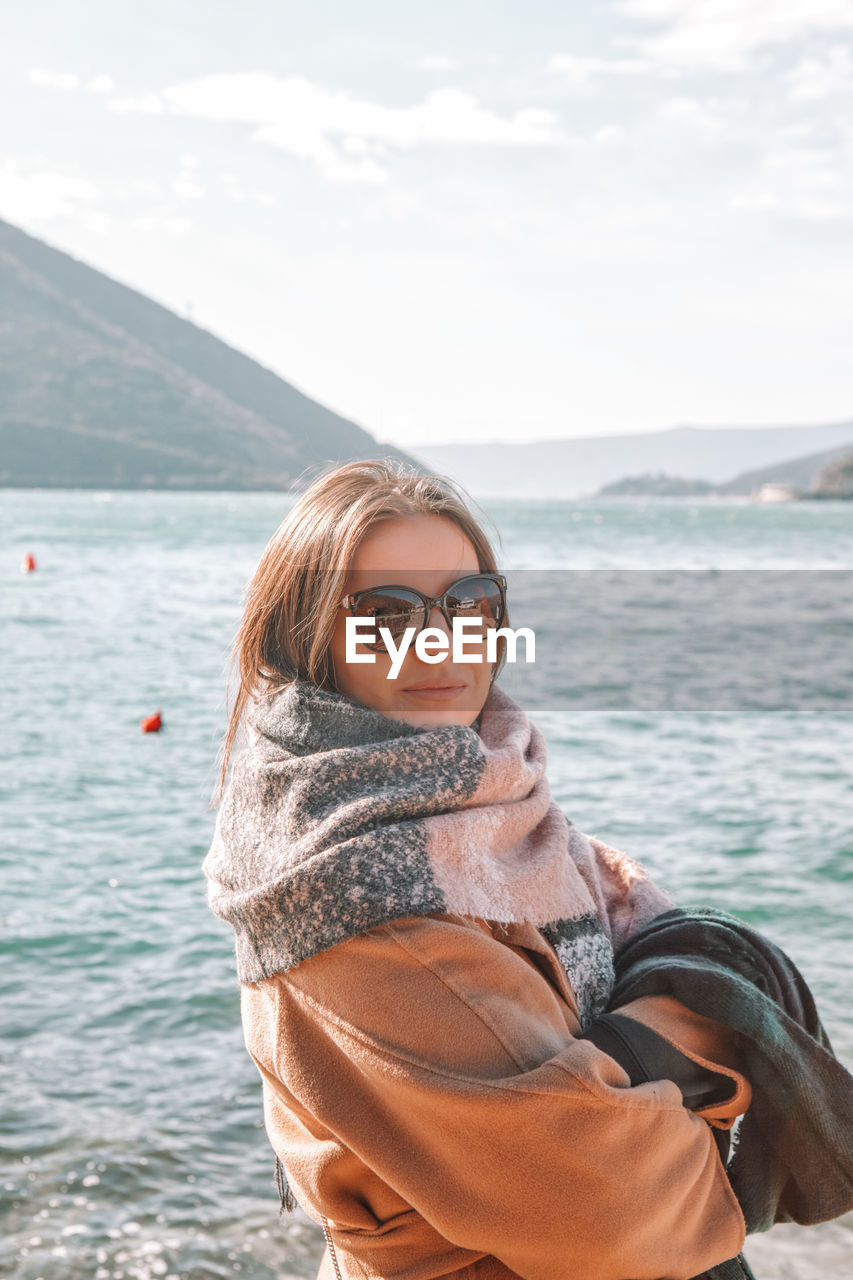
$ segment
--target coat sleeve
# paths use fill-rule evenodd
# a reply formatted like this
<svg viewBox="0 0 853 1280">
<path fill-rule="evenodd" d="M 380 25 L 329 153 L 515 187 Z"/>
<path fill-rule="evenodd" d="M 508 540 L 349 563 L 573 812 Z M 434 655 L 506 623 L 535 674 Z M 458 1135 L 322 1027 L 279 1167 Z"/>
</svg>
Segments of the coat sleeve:
<svg viewBox="0 0 853 1280">
<path fill-rule="evenodd" d="M 264 1079 L 267 1132 L 304 1202 L 345 1230 L 355 1222 L 382 1223 L 382 1197 L 389 1189 L 454 1245 L 494 1256 L 524 1280 L 550 1280 L 570 1273 L 575 1280 L 686 1280 L 741 1251 L 746 1227 L 707 1121 L 683 1106 L 679 1087 L 668 1079 L 632 1086 L 624 1068 L 580 1034 L 574 1013 L 538 968 L 516 950 L 486 933 L 437 917 L 410 917 L 343 941 L 288 971 L 242 989 L 245 1042 Z M 331 1145 L 347 1156 L 323 1182 L 321 1171 Z M 739 1076 L 736 1109 L 746 1111 L 749 1084 Z"/>
</svg>

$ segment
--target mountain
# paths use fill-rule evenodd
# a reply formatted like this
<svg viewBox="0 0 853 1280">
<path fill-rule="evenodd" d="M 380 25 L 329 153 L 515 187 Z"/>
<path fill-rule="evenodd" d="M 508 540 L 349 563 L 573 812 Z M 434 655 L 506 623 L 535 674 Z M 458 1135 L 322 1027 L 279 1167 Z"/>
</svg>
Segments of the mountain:
<svg viewBox="0 0 853 1280">
<path fill-rule="evenodd" d="M 710 482 L 679 477 L 670 476 L 662 472 L 625 477 L 602 487 L 595 496 L 600 497 L 666 496 L 685 497 L 706 496 L 715 492 L 714 486 Z"/>
<path fill-rule="evenodd" d="M 0 486 L 261 489 L 284 489 L 306 481 L 326 464 L 362 457 L 390 456 L 418 465 L 413 458 L 314 401 L 246 355 L 150 299 L 0 219 Z"/>
<path fill-rule="evenodd" d="M 729 481 L 721 484 L 669 475 L 663 472 L 624 477 L 601 488 L 595 497 L 642 496 L 713 496 L 718 497 L 749 496 L 764 485 L 773 484 L 784 485 L 804 496 L 809 496 L 821 489 L 836 496 L 845 483 L 845 467 L 849 468 L 853 454 L 853 434 L 849 444 L 745 471 Z"/>
<path fill-rule="evenodd" d="M 478 444 L 412 445 L 410 451 L 432 469 L 452 475 L 476 497 L 560 498 L 592 495 L 602 486 L 630 476 L 663 471 L 672 476 L 687 476 L 719 485 L 732 479 L 749 468 L 773 467 L 777 460 L 839 448 L 843 451 L 853 440 L 853 419 L 838 423 L 810 426 L 708 428 L 681 426 L 655 432 L 534 441 L 523 444 L 486 443 Z"/>
<path fill-rule="evenodd" d="M 836 498 L 853 499 L 853 448 L 844 456 L 828 463 L 814 476 L 810 484 L 808 496 L 818 498 Z"/>
<path fill-rule="evenodd" d="M 807 491 L 820 471 L 827 466 L 853 453 L 853 423 L 846 444 L 806 455 L 780 461 L 741 473 L 725 484 L 717 486 L 718 492 L 725 495 L 747 495 L 764 484 L 775 483 L 787 485 L 798 491 Z"/>
</svg>

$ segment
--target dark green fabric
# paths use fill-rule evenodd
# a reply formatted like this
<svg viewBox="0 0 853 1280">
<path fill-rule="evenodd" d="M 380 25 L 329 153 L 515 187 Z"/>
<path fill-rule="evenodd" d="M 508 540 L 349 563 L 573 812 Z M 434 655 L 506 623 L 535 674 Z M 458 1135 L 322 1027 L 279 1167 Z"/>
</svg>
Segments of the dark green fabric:
<svg viewBox="0 0 853 1280">
<path fill-rule="evenodd" d="M 692 1280 L 757 1280 L 744 1254 L 740 1253 L 734 1258 L 717 1265 Z"/>
<path fill-rule="evenodd" d="M 810 1225 L 834 1219 L 853 1209 L 853 1076 L 836 1057 L 818 1014 L 812 993 L 793 961 L 770 940 L 733 915 L 717 908 L 675 908 L 668 910 L 634 933 L 614 954 L 616 982 L 607 1007 L 611 1011 L 643 995 L 669 994 L 696 1012 L 731 1026 L 740 1036 L 745 1073 L 753 1089 L 751 1104 L 741 1119 L 727 1173 L 744 1215 L 747 1233 L 766 1231 L 779 1221 Z M 701 1280 L 719 1280 L 752 1275 L 741 1255 L 704 1273 Z"/>
</svg>

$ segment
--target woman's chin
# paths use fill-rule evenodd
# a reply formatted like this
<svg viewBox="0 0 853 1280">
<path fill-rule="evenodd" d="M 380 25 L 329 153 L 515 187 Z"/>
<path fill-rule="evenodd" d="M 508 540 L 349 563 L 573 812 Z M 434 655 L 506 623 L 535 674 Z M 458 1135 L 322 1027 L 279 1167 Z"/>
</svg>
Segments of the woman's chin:
<svg viewBox="0 0 853 1280">
<path fill-rule="evenodd" d="M 391 717 L 405 722 L 415 727 L 430 728 L 442 727 L 449 725 L 470 726 L 478 716 L 480 709 L 459 707 L 455 708 L 446 708 L 424 709 L 416 708 L 395 709 L 385 712 Z"/>
</svg>

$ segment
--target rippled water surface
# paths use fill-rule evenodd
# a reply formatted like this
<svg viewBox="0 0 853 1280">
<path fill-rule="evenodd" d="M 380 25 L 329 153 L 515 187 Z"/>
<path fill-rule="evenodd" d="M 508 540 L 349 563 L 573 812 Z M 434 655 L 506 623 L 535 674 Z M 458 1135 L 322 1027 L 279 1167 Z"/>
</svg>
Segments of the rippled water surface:
<svg viewBox="0 0 853 1280">
<path fill-rule="evenodd" d="M 273 494 L 196 494 L 0 491 L 0 618 L 3 733 L 0 737 L 2 987 L 0 1086 L 1 1272 L 28 1280 L 249 1277 L 260 1280 L 315 1276 L 323 1235 L 301 1211 L 279 1219 L 270 1149 L 263 1128 L 259 1076 L 243 1045 L 230 930 L 207 911 L 201 865 L 212 832 L 215 759 L 224 721 L 224 673 L 246 581 L 291 499 Z M 853 731 L 848 702 L 740 715 L 706 705 L 668 713 L 662 696 L 658 712 L 570 706 L 555 698 L 535 717 L 548 738 L 552 791 L 579 827 L 631 852 L 682 905 L 717 905 L 752 923 L 788 951 L 809 982 L 836 1053 L 853 1067 L 850 947 L 853 930 Z M 853 504 L 582 503 L 483 503 L 502 535 L 501 563 L 511 569 L 853 570 Z M 813 1228 L 781 1227 L 746 1243 L 758 1279 L 841 1280 L 853 1274 L 853 1223 L 849 1217 Z M 161 708 L 164 731 L 143 736 L 139 717 Z M 37 572 L 22 576 L 18 564 L 28 550 L 37 557 Z"/>
</svg>

